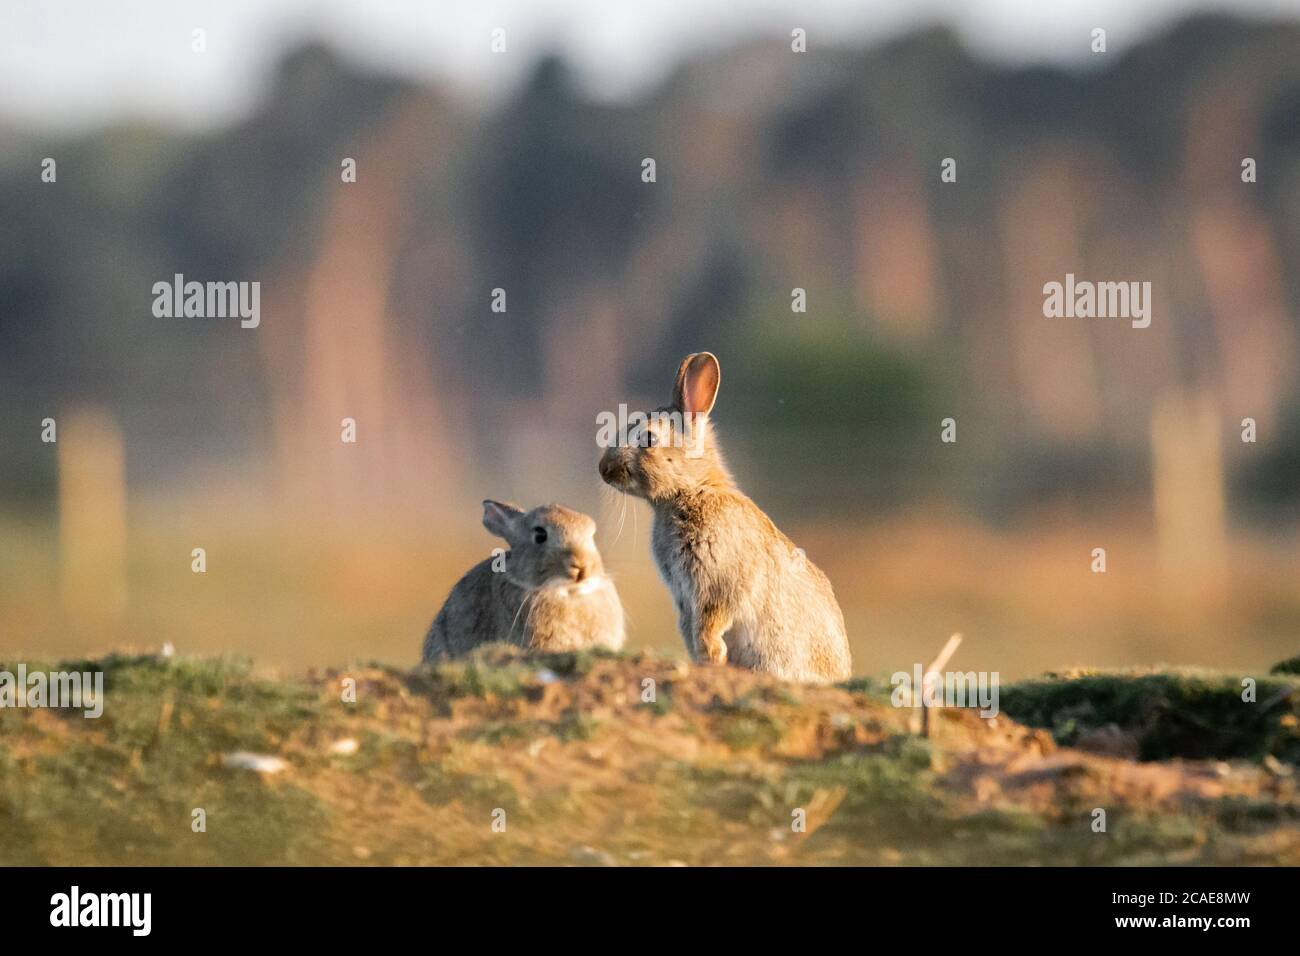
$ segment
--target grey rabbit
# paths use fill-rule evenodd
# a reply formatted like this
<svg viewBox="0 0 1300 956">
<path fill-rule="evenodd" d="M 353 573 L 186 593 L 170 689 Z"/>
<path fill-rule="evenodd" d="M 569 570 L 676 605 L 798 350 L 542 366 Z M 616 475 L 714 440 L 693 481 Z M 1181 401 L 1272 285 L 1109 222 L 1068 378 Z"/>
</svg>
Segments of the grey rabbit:
<svg viewBox="0 0 1300 956">
<path fill-rule="evenodd" d="M 826 682 L 848 679 L 852 662 L 842 614 L 828 579 L 736 485 L 715 444 L 709 419 L 720 385 L 720 366 L 714 354 L 703 352 L 686 356 L 678 371 L 670 404 L 642 417 L 632 437 L 605 450 L 598 464 L 602 480 L 620 491 L 645 499 L 653 509 L 652 553 L 660 573 L 673 595 L 683 640 L 694 660 L 715 664 L 730 663 L 797 681 Z"/>
<path fill-rule="evenodd" d="M 595 523 L 589 516 L 553 503 L 525 512 L 513 504 L 484 500 L 483 526 L 511 545 L 505 553 L 478 563 L 455 584 L 424 639 L 422 657 L 426 662 L 459 656 L 484 643 L 506 642 L 534 650 L 561 651 L 597 646 L 618 650 L 625 639 L 624 612 L 614 584 L 606 574 L 594 541 Z"/>
</svg>

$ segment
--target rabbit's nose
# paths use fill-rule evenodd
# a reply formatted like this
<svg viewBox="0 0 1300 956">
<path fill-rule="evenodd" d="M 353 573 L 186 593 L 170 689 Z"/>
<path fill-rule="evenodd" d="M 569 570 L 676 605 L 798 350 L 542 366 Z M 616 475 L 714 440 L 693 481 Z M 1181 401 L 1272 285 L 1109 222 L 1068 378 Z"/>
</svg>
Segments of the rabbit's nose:
<svg viewBox="0 0 1300 956">
<path fill-rule="evenodd" d="M 589 574 L 588 566 L 584 563 L 575 559 L 570 559 L 567 565 L 567 571 L 569 576 L 576 582 L 581 582 L 587 578 Z"/>
<path fill-rule="evenodd" d="M 599 460 L 598 469 L 601 478 L 607 481 L 618 481 L 626 478 L 627 468 L 619 459 L 617 455 L 608 452 Z"/>
</svg>

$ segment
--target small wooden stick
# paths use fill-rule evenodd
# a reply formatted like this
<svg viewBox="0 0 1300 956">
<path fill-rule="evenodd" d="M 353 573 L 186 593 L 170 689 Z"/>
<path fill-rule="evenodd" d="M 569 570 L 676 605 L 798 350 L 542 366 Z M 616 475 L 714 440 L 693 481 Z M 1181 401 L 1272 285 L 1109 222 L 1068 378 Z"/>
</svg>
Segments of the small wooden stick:
<svg viewBox="0 0 1300 956">
<path fill-rule="evenodd" d="M 925 697 L 925 690 L 951 658 L 962 641 L 962 635 L 954 632 L 938 655 L 925 670 L 922 677 L 920 720 L 920 731 L 923 737 L 929 738 L 929 715 Z"/>
<path fill-rule="evenodd" d="M 930 673 L 937 671 L 944 667 L 953 655 L 963 639 L 961 633 L 954 633 L 950 638 L 934 661 L 930 664 L 926 671 L 927 678 Z"/>
</svg>

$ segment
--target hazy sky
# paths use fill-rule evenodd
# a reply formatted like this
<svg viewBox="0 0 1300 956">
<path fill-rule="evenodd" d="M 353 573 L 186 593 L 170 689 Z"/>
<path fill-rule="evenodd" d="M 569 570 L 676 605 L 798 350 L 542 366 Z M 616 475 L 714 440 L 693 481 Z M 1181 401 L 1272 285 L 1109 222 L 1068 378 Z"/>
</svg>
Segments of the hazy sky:
<svg viewBox="0 0 1300 956">
<path fill-rule="evenodd" d="M 200 128 L 236 118 L 254 103 L 280 53 L 303 37 L 323 37 L 360 60 L 415 75 L 454 83 L 467 95 L 495 95 L 510 87 L 541 52 L 558 49 L 569 54 L 590 87 L 603 96 L 623 97 L 658 79 L 681 56 L 764 34 L 781 43 L 795 25 L 807 29 L 810 49 L 896 34 L 920 23 L 942 21 L 954 25 L 976 50 L 1004 60 L 1086 61 L 1091 28 L 1106 27 L 1111 52 L 1118 52 L 1180 15 L 1197 10 L 1228 8 L 1254 15 L 1300 15 L 1300 0 L 875 0 L 397 0 L 0 0 L 0 116 L 33 125 L 75 129 L 132 114 Z M 490 30 L 505 28 L 510 51 L 503 56 L 490 53 Z M 207 52 L 191 51 L 193 29 L 206 30 Z"/>
</svg>

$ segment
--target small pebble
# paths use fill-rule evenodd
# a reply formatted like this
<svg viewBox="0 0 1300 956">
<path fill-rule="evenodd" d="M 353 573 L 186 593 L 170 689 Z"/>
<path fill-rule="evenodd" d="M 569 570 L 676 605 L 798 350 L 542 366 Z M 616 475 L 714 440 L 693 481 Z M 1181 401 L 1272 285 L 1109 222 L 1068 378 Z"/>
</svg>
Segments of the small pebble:
<svg viewBox="0 0 1300 956">
<path fill-rule="evenodd" d="M 585 866 L 617 866 L 617 861 L 611 853 L 586 845 L 581 845 L 573 848 L 570 852 L 570 857 L 575 863 Z"/>
<path fill-rule="evenodd" d="M 266 755 L 240 751 L 224 755 L 222 759 L 222 765 L 228 769 L 236 769 L 247 770 L 265 774 L 276 774 L 288 769 L 288 763 L 278 756 Z"/>
</svg>

